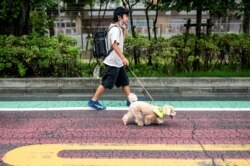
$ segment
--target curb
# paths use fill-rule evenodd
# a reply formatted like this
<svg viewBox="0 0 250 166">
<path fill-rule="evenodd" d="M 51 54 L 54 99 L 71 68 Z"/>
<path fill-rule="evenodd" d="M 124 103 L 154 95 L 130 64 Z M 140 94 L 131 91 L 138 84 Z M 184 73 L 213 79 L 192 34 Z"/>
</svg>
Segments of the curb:
<svg viewBox="0 0 250 166">
<path fill-rule="evenodd" d="M 227 96 L 230 95 L 235 96 L 239 95 L 250 96 L 250 77 L 193 77 L 189 78 L 185 77 L 139 77 L 140 81 L 149 92 L 153 96 L 180 95 L 185 95 L 190 96 L 197 95 L 201 96 L 208 95 L 223 95 Z M 17 96 L 22 97 L 25 95 L 33 95 L 38 96 L 45 95 L 71 95 L 69 94 L 78 95 L 91 96 L 100 83 L 101 79 L 91 78 L 85 77 L 87 78 L 0 78 L 0 97 L 10 97 Z M 142 88 L 135 78 L 131 77 L 130 80 L 130 85 L 133 92 L 140 96 L 147 96 Z M 117 89 L 115 88 L 106 92 L 107 98 L 111 98 L 112 96 L 119 97 L 123 96 L 123 93 L 121 93 L 121 88 Z"/>
<path fill-rule="evenodd" d="M 18 111 L 22 112 L 37 111 L 128 111 L 128 107 L 107 107 L 107 109 L 105 110 L 96 110 L 90 107 L 65 107 L 61 108 L 0 108 L 0 112 L 14 112 Z M 215 111 L 250 111 L 250 108 L 175 108 L 176 111 L 212 111 L 212 112 Z"/>
</svg>

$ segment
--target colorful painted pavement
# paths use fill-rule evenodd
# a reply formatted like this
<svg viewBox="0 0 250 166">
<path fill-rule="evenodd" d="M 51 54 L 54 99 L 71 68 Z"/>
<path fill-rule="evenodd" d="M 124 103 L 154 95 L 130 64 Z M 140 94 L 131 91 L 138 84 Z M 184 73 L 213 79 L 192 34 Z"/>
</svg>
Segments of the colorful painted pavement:
<svg viewBox="0 0 250 166">
<path fill-rule="evenodd" d="M 103 101 L 109 108 L 105 111 L 98 111 L 92 110 L 86 107 L 86 102 L 76 101 L 0 101 L 0 165 L 6 166 L 10 165 L 27 166 L 95 166 L 103 165 L 108 166 L 169 166 L 182 165 L 191 166 L 195 165 L 204 166 L 237 166 L 235 165 L 244 166 L 250 165 L 250 101 L 171 101 L 167 102 L 159 101 L 151 102 L 158 105 L 171 104 L 176 108 L 177 114 L 174 119 L 167 119 L 163 125 L 153 125 L 144 127 L 140 127 L 133 125 L 124 126 L 121 120 L 122 116 L 126 113 L 125 101 Z"/>
</svg>

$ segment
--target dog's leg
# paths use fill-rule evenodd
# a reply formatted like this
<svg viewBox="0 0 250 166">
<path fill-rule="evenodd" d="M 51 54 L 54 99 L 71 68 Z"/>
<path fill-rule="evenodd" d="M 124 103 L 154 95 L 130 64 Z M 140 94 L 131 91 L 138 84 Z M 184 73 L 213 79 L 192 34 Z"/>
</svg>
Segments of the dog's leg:
<svg viewBox="0 0 250 166">
<path fill-rule="evenodd" d="M 134 121 L 136 122 L 138 126 L 144 126 L 144 124 L 143 120 L 137 119 Z"/>
<path fill-rule="evenodd" d="M 144 117 L 141 111 L 141 110 L 134 108 L 130 107 L 130 111 L 133 115 L 135 119 L 135 124 L 136 122 L 138 126 L 144 126 L 144 122 L 143 121 Z"/>
<path fill-rule="evenodd" d="M 161 119 L 157 118 L 156 123 L 159 124 L 163 124 L 165 122 Z"/>
<path fill-rule="evenodd" d="M 135 119 L 132 113 L 129 111 L 130 112 L 126 112 L 128 113 L 124 115 L 122 119 L 125 126 L 126 125 L 132 123 L 136 120 Z"/>
<path fill-rule="evenodd" d="M 122 120 L 125 126 L 126 125 L 128 124 L 128 113 L 124 115 L 122 119 Z"/>
<path fill-rule="evenodd" d="M 154 115 L 148 115 L 144 117 L 144 121 L 145 125 L 149 125 L 156 122 L 155 117 Z"/>
<path fill-rule="evenodd" d="M 135 122 L 136 122 L 138 126 L 144 126 L 144 121 L 143 120 L 144 118 L 142 113 L 141 112 L 137 112 L 135 115 Z"/>
<path fill-rule="evenodd" d="M 136 122 L 138 126 L 144 126 L 143 117 L 143 115 L 139 112 L 140 113 L 136 113 L 135 116 L 135 122 Z"/>
</svg>

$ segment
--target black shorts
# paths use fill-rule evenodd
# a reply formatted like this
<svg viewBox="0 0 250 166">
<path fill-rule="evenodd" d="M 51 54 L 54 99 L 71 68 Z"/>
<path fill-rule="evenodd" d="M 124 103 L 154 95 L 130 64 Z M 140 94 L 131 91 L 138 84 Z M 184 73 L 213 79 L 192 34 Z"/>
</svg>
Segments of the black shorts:
<svg viewBox="0 0 250 166">
<path fill-rule="evenodd" d="M 120 67 L 116 67 L 105 65 L 106 69 L 105 67 L 103 78 L 102 76 L 102 84 L 105 88 L 112 89 L 115 84 L 117 88 L 129 85 L 129 80 L 127 74 L 127 73 L 124 66 L 119 68 Z"/>
</svg>

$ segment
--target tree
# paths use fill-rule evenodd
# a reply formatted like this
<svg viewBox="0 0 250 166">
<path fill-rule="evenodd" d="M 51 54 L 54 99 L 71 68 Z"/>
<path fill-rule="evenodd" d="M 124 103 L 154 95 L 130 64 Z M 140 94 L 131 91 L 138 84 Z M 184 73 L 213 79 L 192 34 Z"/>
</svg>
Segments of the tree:
<svg viewBox="0 0 250 166">
<path fill-rule="evenodd" d="M 160 6 L 159 6 L 161 1 L 159 0 L 156 1 L 155 3 L 154 0 L 152 6 L 155 10 L 155 14 L 156 12 L 155 17 L 153 23 L 153 29 L 154 35 L 154 39 L 157 40 L 157 27 L 156 26 L 158 18 L 159 10 Z"/>
<path fill-rule="evenodd" d="M 148 10 L 150 10 L 148 9 L 155 10 L 155 15 L 153 23 L 153 25 L 154 39 L 157 40 L 157 23 L 159 11 L 167 11 L 171 9 L 170 7 L 172 0 L 150 0 L 146 2 L 146 15 L 147 23 L 148 27 L 149 39 L 151 38 L 150 31 L 149 23 Z"/>
<path fill-rule="evenodd" d="M 201 27 L 202 15 L 202 11 L 209 11 L 211 17 L 215 16 L 214 15 L 219 17 L 226 16 L 228 15 L 229 11 L 231 11 L 237 9 L 237 4 L 235 0 L 191 0 L 172 0 L 172 7 L 178 11 L 187 11 L 196 10 L 196 34 L 197 38 L 200 38 L 201 34 Z"/>
<path fill-rule="evenodd" d="M 1 2 L 0 17 L 0 34 L 5 34 L 10 35 L 8 34 L 18 35 L 27 34 L 31 31 L 29 19 L 30 4 L 29 0 L 24 1 L 18 0 L 19 1 L 11 0 L 4 0 Z"/>
<path fill-rule="evenodd" d="M 75 15 L 73 16 L 79 15 L 80 19 L 83 24 L 86 18 L 85 12 L 86 12 L 85 8 L 88 6 L 90 9 L 90 20 L 94 19 L 93 18 L 93 11 L 97 11 L 93 9 L 93 7 L 95 4 L 96 0 L 77 0 L 73 2 L 71 1 L 73 0 L 63 0 L 63 1 L 65 4 L 65 6 L 64 6 L 67 10 L 69 15 Z M 95 28 L 93 28 L 93 21 L 90 22 L 91 31 L 92 35 L 98 27 L 101 26 L 102 22 L 103 21 L 105 17 L 105 13 L 107 9 L 108 5 L 111 0 L 99 0 L 99 4 L 98 13 L 97 23 L 95 24 Z"/>
<path fill-rule="evenodd" d="M 148 11 L 151 10 L 155 10 L 155 16 L 153 21 L 153 25 L 154 39 L 157 40 L 157 27 L 156 27 L 158 16 L 160 6 L 161 2 L 161 0 L 155 0 L 157 1 L 151 0 L 147 0 L 149 1 L 146 1 L 145 5 L 146 7 L 146 11 L 145 9 L 147 23 L 148 35 L 149 41 L 151 38 L 150 27 Z"/>
<path fill-rule="evenodd" d="M 173 8 L 177 10 L 178 11 L 187 11 L 187 12 L 192 10 L 196 10 L 197 14 L 196 12 L 196 35 L 199 39 L 200 38 L 201 32 L 201 25 L 202 17 L 202 13 L 204 6 L 205 1 L 208 1 L 206 0 L 173 0 L 172 2 Z"/>
<path fill-rule="evenodd" d="M 146 11 L 145 9 L 147 23 L 148 34 L 148 38 L 150 41 L 151 37 L 150 26 L 150 21 L 149 17 L 148 12 L 150 8 L 151 3 L 149 2 L 147 3 L 146 4 Z"/>
<path fill-rule="evenodd" d="M 199 68 L 199 62 L 200 48 L 198 48 L 198 42 L 201 36 L 201 27 L 202 15 L 202 11 L 209 11 L 211 16 L 215 15 L 219 16 L 223 16 L 227 15 L 229 11 L 235 9 L 236 5 L 236 4 L 235 0 L 225 0 L 221 1 L 215 0 L 173 0 L 172 2 L 173 8 L 177 9 L 177 11 L 183 11 L 183 10 L 187 11 L 196 10 L 196 38 L 195 49 L 194 53 L 195 59 L 193 62 L 193 66 L 194 70 L 200 69 Z"/>
<path fill-rule="evenodd" d="M 249 35 L 250 35 L 250 4 L 249 0 L 242 0 L 242 4 L 243 16 L 243 32 Z"/>
<path fill-rule="evenodd" d="M 123 4 L 125 7 L 126 8 L 128 8 L 130 13 L 129 12 L 130 16 L 129 19 L 130 17 L 130 22 L 131 26 L 132 36 L 135 37 L 136 35 L 135 31 L 135 27 L 133 23 L 133 9 L 132 11 L 133 7 L 141 0 L 133 0 L 133 2 L 130 1 L 132 0 L 122 0 Z"/>
<path fill-rule="evenodd" d="M 0 12 L 0 34 L 4 34 L 8 35 L 12 34 L 13 35 L 20 36 L 25 34 L 29 34 L 31 32 L 32 28 L 30 17 L 30 12 L 36 8 L 45 8 L 55 3 L 55 0 L 2 0 L 0 3 L 1 7 Z"/>
<path fill-rule="evenodd" d="M 48 32 L 49 26 L 49 19 L 45 11 L 39 11 L 35 10 L 31 12 L 31 18 L 32 28 L 32 32 L 35 32 L 40 35 L 43 36 Z"/>
<path fill-rule="evenodd" d="M 95 2 L 95 0 L 78 0 L 74 1 L 70 0 L 62 0 L 64 6 L 62 7 L 67 10 L 66 11 L 69 16 L 74 16 L 72 17 L 79 16 L 81 22 L 81 36 L 82 50 L 83 48 L 83 26 L 82 28 L 85 19 L 85 15 L 86 11 L 84 9 L 88 4 L 92 10 L 92 8 Z M 93 34 L 92 24 L 91 22 L 90 30 Z M 92 16 L 92 11 L 91 13 L 91 18 Z M 89 30 L 88 33 L 89 35 Z"/>
</svg>

